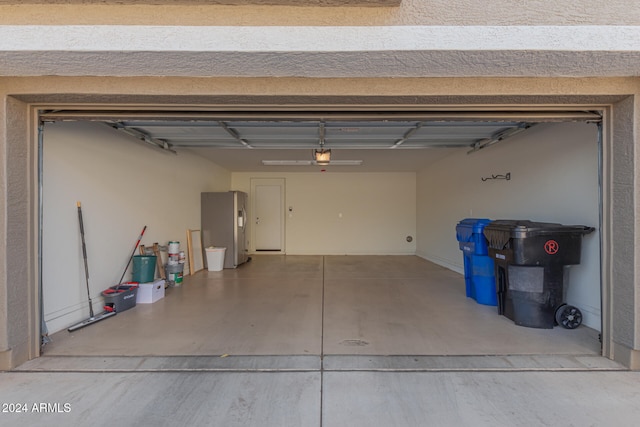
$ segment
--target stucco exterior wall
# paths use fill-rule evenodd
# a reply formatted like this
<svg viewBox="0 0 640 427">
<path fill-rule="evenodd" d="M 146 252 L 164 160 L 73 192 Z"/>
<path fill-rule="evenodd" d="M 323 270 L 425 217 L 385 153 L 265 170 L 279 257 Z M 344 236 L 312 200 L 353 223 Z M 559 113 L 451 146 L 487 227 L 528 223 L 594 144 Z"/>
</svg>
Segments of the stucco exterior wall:
<svg viewBox="0 0 640 427">
<path fill-rule="evenodd" d="M 4 185 L 0 190 L 3 194 L 3 230 L 0 234 L 4 266 L 0 280 L 0 322 L 4 322 L 0 328 L 0 364 L 14 366 L 27 358 L 35 357 L 37 353 L 31 344 L 40 340 L 29 331 L 34 329 L 32 323 L 36 318 L 34 311 L 36 304 L 37 288 L 31 285 L 35 284 L 34 242 L 34 219 L 32 191 L 34 185 L 33 152 L 33 145 L 25 142 L 29 141 L 27 105 L 15 99 L 3 97 L 5 110 L 5 131 L 2 135 L 0 144 L 4 171 Z"/>
<path fill-rule="evenodd" d="M 640 72 L 640 26 L 480 26 L 462 27 L 440 26 L 333 26 L 329 27 L 271 26 L 87 26 L 16 25 L 0 27 L 0 76 L 123 76 L 241 77 L 379 78 L 384 77 L 612 77 L 637 76 Z"/>
<path fill-rule="evenodd" d="M 0 366 L 11 366 L 9 348 L 9 342 L 7 334 L 8 313 L 6 285 L 8 281 L 7 272 L 7 260 L 6 255 L 8 238 L 7 217 L 8 213 L 7 204 L 7 167 L 8 147 L 6 135 L 6 120 L 0 120 L 0 152 L 0 193 L 2 193 L 4 202 L 0 211 Z M 6 117 L 6 98 L 3 98 L 3 102 L 0 102 L 0 117 Z"/>
<path fill-rule="evenodd" d="M 0 209 L 0 369 L 11 367 L 37 355 L 35 300 L 37 296 L 35 211 L 36 197 L 34 122 L 30 121 L 30 104 L 96 104 L 238 106 L 300 105 L 409 107 L 538 105 L 546 108 L 575 104 L 597 104 L 613 112 L 606 123 L 604 156 L 605 252 L 603 271 L 605 282 L 603 331 L 610 340 L 604 343 L 605 354 L 640 369 L 640 292 L 637 278 L 640 265 L 635 247 L 640 243 L 637 183 L 640 77 L 640 58 L 640 9 L 627 0 L 531 0 L 523 3 L 513 0 L 362 0 L 378 7 L 338 6 L 351 0 L 246 0 L 246 5 L 220 5 L 226 0 L 0 0 L 0 192 L 4 202 Z M 278 6 L 261 5 L 268 2 L 284 3 Z"/>
<path fill-rule="evenodd" d="M 327 25 L 334 26 L 350 25 L 365 26 L 432 25 L 436 26 L 505 25 L 640 25 L 640 8 L 634 6 L 627 0 L 613 0 L 605 2 L 594 0 L 532 0 L 525 2 L 513 0 L 402 0 L 398 6 L 384 7 L 313 7 L 320 4 L 330 4 L 331 0 L 325 2 L 318 0 L 283 0 L 300 6 L 263 6 L 252 4 L 244 6 L 225 6 L 202 0 L 105 0 L 55 0 L 51 1 L 37 0 L 18 1 L 14 0 L 0 0 L 0 24 L 35 25 L 190 25 L 255 26 L 270 25 L 303 26 Z"/>
<path fill-rule="evenodd" d="M 627 222 L 625 227 L 624 219 L 634 211 L 636 197 L 634 188 L 636 177 L 632 174 L 619 172 L 631 169 L 636 161 L 636 150 L 633 144 L 619 144 L 613 146 L 612 160 L 613 180 L 615 185 L 612 193 L 613 203 L 617 208 L 612 211 L 613 237 L 614 241 L 621 243 L 623 247 L 635 249 L 637 239 L 631 224 Z M 613 312 L 613 333 L 619 343 L 630 346 L 636 338 L 636 334 L 630 334 L 626 331 L 633 330 L 633 320 L 622 313 L 635 311 L 635 293 L 633 288 L 621 288 L 615 290 L 613 296 L 613 303 L 618 309 Z M 628 282 L 635 280 L 637 267 L 634 266 L 635 250 L 628 251 L 630 252 L 614 250 L 612 267 L 614 276 L 614 282 Z M 616 134 L 629 132 L 633 99 L 626 99 L 620 103 L 620 113 L 614 117 L 614 138 L 617 138 Z"/>
</svg>

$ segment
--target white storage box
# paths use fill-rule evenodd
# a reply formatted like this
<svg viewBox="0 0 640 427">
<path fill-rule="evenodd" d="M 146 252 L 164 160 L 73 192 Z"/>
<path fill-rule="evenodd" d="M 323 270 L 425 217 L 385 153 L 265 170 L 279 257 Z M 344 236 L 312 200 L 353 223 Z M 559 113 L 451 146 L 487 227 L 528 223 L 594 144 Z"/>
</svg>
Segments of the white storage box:
<svg viewBox="0 0 640 427">
<path fill-rule="evenodd" d="M 165 297 L 165 279 L 159 279 L 155 281 L 148 283 L 139 283 L 136 301 L 137 304 L 153 303 Z"/>
</svg>

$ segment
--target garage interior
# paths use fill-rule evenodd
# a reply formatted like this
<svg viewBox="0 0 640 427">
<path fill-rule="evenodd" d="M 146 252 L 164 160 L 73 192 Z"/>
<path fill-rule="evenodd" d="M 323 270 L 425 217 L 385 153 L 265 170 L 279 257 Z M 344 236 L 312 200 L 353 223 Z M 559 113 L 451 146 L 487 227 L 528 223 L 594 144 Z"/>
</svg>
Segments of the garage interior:
<svg viewBox="0 0 640 427">
<path fill-rule="evenodd" d="M 43 214 L 42 271 L 43 313 L 52 341 L 44 347 L 44 356 L 288 355 L 555 355 L 599 355 L 601 323 L 599 152 L 598 113 L 587 111 L 473 112 L 320 114 L 316 112 L 262 115 L 140 112 L 56 111 L 42 114 L 42 178 Z M 185 241 L 185 230 L 200 228 L 200 192 L 239 190 L 252 194 L 259 180 L 282 180 L 282 247 L 272 255 L 261 254 L 249 232 L 252 261 L 231 271 L 186 273 L 183 286 L 167 289 L 165 298 L 153 304 L 144 304 L 71 334 L 65 328 L 87 317 L 88 310 L 75 203 L 82 200 L 94 310 L 100 311 L 99 292 L 117 282 L 141 226 L 149 226 L 143 243 Z M 566 301 L 582 309 L 584 324 L 576 330 L 522 328 L 497 313 L 495 307 L 481 305 L 465 296 L 462 259 L 455 236 L 456 222 L 471 217 L 522 219 L 593 226 L 598 230 L 583 239 L 582 265 L 570 267 L 565 281 Z M 331 149 L 329 165 L 315 165 L 311 156 L 315 149 Z M 255 219 L 249 203 L 250 228 Z"/>
</svg>

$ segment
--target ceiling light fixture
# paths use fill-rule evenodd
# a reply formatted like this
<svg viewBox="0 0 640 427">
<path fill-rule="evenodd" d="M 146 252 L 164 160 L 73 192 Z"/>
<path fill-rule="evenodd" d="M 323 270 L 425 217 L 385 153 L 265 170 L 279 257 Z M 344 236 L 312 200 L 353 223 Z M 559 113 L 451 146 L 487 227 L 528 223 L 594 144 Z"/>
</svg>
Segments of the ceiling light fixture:
<svg viewBox="0 0 640 427">
<path fill-rule="evenodd" d="M 319 165 L 317 162 L 310 160 L 261 160 L 262 164 L 266 166 L 312 166 Z M 358 166 L 362 165 L 363 161 L 361 160 L 334 160 L 331 162 L 331 166 Z"/>
<path fill-rule="evenodd" d="M 314 152 L 313 157 L 317 165 L 329 165 L 331 156 L 331 150 L 329 149 L 315 149 Z"/>
<path fill-rule="evenodd" d="M 309 166 L 313 165 L 313 161 L 309 160 L 262 160 L 262 164 L 266 166 Z"/>
</svg>

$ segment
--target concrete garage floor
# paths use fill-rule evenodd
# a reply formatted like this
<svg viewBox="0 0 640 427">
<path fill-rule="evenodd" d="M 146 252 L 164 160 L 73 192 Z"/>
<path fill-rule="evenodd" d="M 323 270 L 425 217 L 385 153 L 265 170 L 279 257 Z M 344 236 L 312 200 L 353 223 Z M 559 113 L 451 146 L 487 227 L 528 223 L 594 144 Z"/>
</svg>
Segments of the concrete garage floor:
<svg viewBox="0 0 640 427">
<path fill-rule="evenodd" d="M 167 288 L 165 298 L 153 304 L 141 304 L 112 318 L 71 333 L 62 331 L 52 336 L 53 342 L 45 347 L 45 356 L 112 356 L 241 355 L 470 355 L 559 354 L 596 355 L 600 353 L 598 333 L 586 327 L 570 330 L 556 327 L 552 330 L 518 327 L 511 320 L 498 315 L 495 307 L 480 305 L 465 296 L 464 283 L 461 275 L 417 257 L 408 256 L 254 256 L 252 261 L 238 269 L 219 272 L 202 271 L 186 278 L 183 287 Z"/>
<path fill-rule="evenodd" d="M 588 328 L 543 330 L 518 327 L 491 308 L 480 305 L 465 297 L 462 276 L 414 256 L 259 256 L 237 270 L 203 271 L 188 277 L 182 287 L 167 289 L 165 298 L 153 304 L 141 305 L 71 334 L 65 331 L 54 334 L 43 355 L 11 372 L 0 373 L 0 404 L 24 403 L 28 413 L 0 412 L 0 425 L 133 425 L 318 426 L 425 426 L 636 425 L 640 415 L 640 375 L 599 356 L 598 333 Z M 39 403 L 49 403 L 48 412 L 36 412 Z"/>
</svg>

